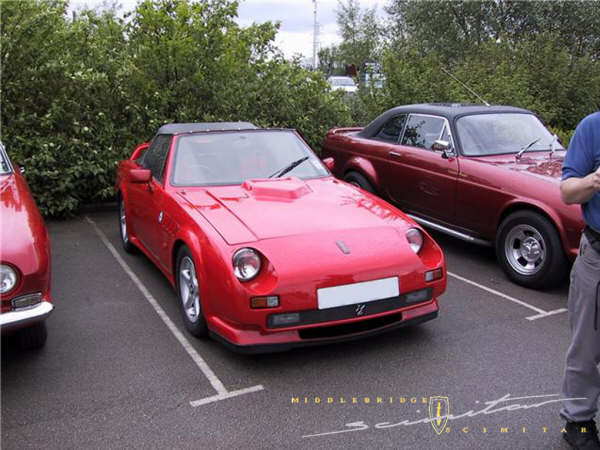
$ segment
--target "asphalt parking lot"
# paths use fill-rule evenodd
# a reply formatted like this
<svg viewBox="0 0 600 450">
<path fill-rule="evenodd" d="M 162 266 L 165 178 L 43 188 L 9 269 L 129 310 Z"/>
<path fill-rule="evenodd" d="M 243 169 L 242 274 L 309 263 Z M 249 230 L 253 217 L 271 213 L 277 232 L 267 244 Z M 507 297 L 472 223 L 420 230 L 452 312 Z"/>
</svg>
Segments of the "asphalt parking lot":
<svg viewBox="0 0 600 450">
<path fill-rule="evenodd" d="M 232 353 L 214 341 L 194 339 L 184 331 L 175 295 L 165 278 L 144 256 L 124 254 L 119 243 L 116 212 L 99 212 L 68 221 L 48 223 L 53 249 L 53 297 L 57 308 L 48 321 L 49 338 L 46 347 L 40 352 L 19 352 L 10 337 L 2 340 L 1 438 L 3 448 L 410 448 L 567 448 L 560 437 L 563 423 L 558 414 L 564 357 L 569 341 L 566 308 L 567 280 L 559 289 L 543 292 L 531 291 L 510 283 L 498 268 L 493 251 L 434 234 L 445 251 L 450 274 L 446 293 L 440 298 L 440 317 L 425 324 L 354 342 L 295 350 L 284 353 L 250 356 Z M 458 417 L 448 421 L 439 436 L 427 419 L 429 397 L 447 396 L 449 412 Z"/>
</svg>

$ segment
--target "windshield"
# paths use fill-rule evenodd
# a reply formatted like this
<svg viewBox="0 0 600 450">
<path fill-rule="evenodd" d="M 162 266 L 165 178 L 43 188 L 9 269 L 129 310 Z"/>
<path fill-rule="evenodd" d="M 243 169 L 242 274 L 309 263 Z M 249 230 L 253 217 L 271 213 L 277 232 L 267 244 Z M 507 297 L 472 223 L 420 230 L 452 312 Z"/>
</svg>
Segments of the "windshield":
<svg viewBox="0 0 600 450">
<path fill-rule="evenodd" d="M 192 134 L 178 137 L 171 184 L 178 186 L 227 185 L 238 185 L 249 179 L 263 179 L 273 175 L 301 159 L 309 158 L 286 172 L 284 176 L 293 176 L 303 179 L 308 179 L 329 176 L 328 171 L 305 143 L 293 131 L 247 131 L 249 132 Z"/>
<path fill-rule="evenodd" d="M 463 154 L 467 156 L 479 156 L 499 154 L 516 153 L 536 141 L 527 151 L 548 150 L 552 149 L 553 136 L 535 115 L 523 113 L 493 113 L 464 116 L 458 119 L 456 123 L 456 128 L 461 145 Z M 555 150 L 564 149 L 557 141 L 554 145 Z"/>
<path fill-rule="evenodd" d="M 350 78 L 332 78 L 331 81 L 332 86 L 355 86 L 355 85 L 354 81 Z"/>
</svg>

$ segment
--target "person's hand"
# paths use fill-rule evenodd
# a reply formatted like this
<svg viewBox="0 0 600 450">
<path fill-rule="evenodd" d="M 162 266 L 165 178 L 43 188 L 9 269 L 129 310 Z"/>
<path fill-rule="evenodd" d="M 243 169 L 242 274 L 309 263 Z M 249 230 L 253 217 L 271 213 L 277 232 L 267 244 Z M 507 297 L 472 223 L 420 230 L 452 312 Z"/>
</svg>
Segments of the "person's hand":
<svg viewBox="0 0 600 450">
<path fill-rule="evenodd" d="M 595 172 L 591 174 L 591 182 L 592 186 L 595 191 L 600 191 L 600 166 Z"/>
</svg>

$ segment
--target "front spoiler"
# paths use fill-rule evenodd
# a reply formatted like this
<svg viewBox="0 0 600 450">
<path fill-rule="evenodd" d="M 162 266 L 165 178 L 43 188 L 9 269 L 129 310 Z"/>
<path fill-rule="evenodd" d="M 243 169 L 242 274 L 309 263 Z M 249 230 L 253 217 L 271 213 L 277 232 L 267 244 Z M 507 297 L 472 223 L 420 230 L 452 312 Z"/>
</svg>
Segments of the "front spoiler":
<svg viewBox="0 0 600 450">
<path fill-rule="evenodd" d="M 54 308 L 51 302 L 43 301 L 42 302 L 30 308 L 24 310 L 7 312 L 0 314 L 0 327 L 2 331 L 8 331 L 14 329 L 23 327 L 33 323 L 41 321 L 45 319 L 50 315 Z"/>
<path fill-rule="evenodd" d="M 209 331 L 211 337 L 224 345 L 224 346 L 237 353 L 252 354 L 284 352 L 296 348 L 321 345 L 351 341 L 388 332 L 406 326 L 414 326 L 435 319 L 438 315 L 438 310 L 430 313 L 406 320 L 398 322 L 368 331 L 330 338 L 310 339 L 285 343 L 267 344 L 251 345 L 247 346 L 235 344 L 222 337 L 213 331 Z"/>
</svg>

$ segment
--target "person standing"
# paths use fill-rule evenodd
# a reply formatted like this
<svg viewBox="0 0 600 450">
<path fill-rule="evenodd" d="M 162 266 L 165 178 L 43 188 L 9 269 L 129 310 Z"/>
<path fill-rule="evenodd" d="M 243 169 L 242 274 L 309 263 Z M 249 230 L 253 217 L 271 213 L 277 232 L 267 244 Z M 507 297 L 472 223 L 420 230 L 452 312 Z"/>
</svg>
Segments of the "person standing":
<svg viewBox="0 0 600 450">
<path fill-rule="evenodd" d="M 580 122 L 571 141 L 563 165 L 562 172 L 561 193 L 563 201 L 568 204 L 581 204 L 586 226 L 582 235 L 578 255 L 571 271 L 568 305 L 568 318 L 572 336 L 571 344 L 567 352 L 563 391 L 564 398 L 585 398 L 585 400 L 564 400 L 560 415 L 567 421 L 563 438 L 575 449 L 600 449 L 595 418 L 598 408 L 598 401 L 600 397 L 600 310 L 600 111 L 587 116 Z"/>
</svg>

